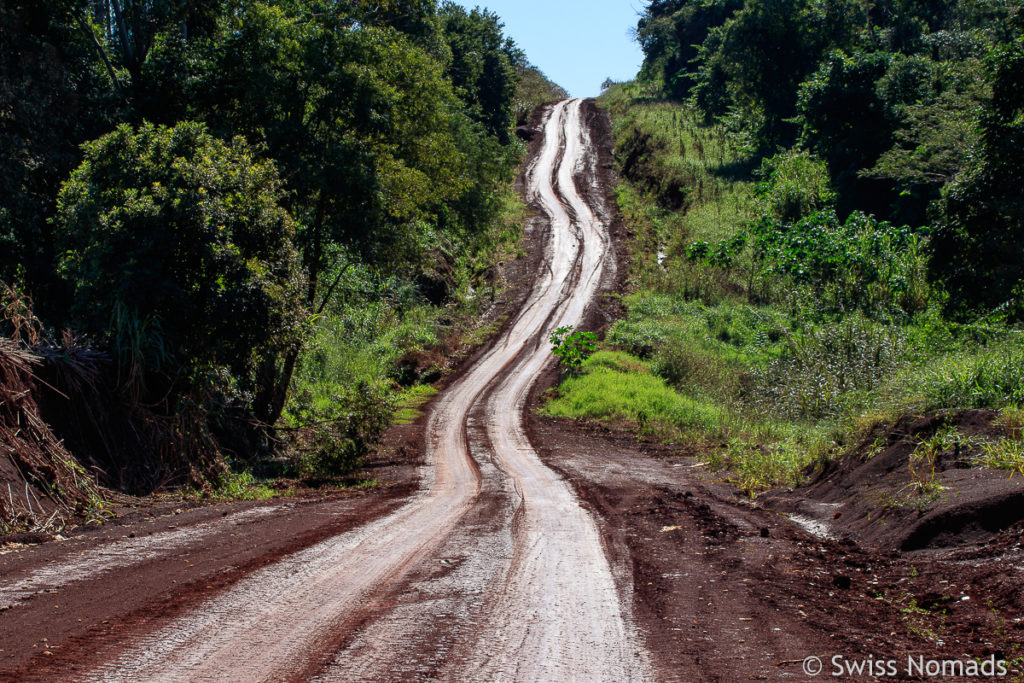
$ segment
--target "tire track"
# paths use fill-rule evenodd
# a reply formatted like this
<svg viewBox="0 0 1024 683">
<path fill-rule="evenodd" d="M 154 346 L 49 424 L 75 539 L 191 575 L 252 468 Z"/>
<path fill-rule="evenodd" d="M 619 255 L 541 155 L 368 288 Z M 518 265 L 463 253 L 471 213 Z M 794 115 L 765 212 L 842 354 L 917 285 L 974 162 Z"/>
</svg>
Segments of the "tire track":
<svg viewBox="0 0 1024 683">
<path fill-rule="evenodd" d="M 551 356 L 543 347 L 521 357 L 507 379 L 489 396 L 487 429 L 498 463 L 513 481 L 520 499 L 515 528 L 516 554 L 502 591 L 494 597 L 487 624 L 478 636 L 477 654 L 467 669 L 483 680 L 570 680 L 617 681 L 645 680 L 650 676 L 646 655 L 641 649 L 630 618 L 631 594 L 619 596 L 594 518 L 583 509 L 564 480 L 540 462 L 525 433 L 523 419 L 528 393 Z M 579 99 L 563 105 L 565 150 L 556 174 L 556 186 L 542 184 L 536 188 L 541 206 L 552 222 L 554 276 L 566 283 L 542 336 L 542 342 L 555 327 L 579 324 L 600 284 L 609 251 L 607 229 L 577 192 L 575 177 L 585 164 L 589 143 L 581 124 Z"/>
<path fill-rule="evenodd" d="M 640 680 L 648 677 L 646 660 L 630 624 L 629 597 L 619 595 L 594 522 L 560 478 L 540 463 L 522 429 L 526 395 L 550 357 L 545 344 L 552 328 L 579 323 L 600 282 L 609 242 L 605 228 L 576 191 L 575 174 L 584 166 L 589 143 L 581 127 L 579 100 L 557 103 L 545 125 L 545 144 L 530 173 L 530 192 L 551 221 L 547 263 L 523 308 L 491 350 L 434 402 L 427 429 L 428 464 L 422 471 L 423 488 L 408 504 L 384 518 L 301 551 L 256 572 L 186 616 L 128 644 L 118 659 L 82 677 L 88 681 L 259 681 L 303 679 L 320 669 L 322 680 L 378 679 L 388 673 L 380 668 L 413 655 L 392 649 L 399 627 L 388 627 L 389 605 L 400 602 L 412 574 L 422 572 L 428 558 L 472 528 L 475 541 L 466 546 L 478 564 L 469 580 L 477 583 L 472 602 L 449 599 L 449 611 L 472 619 L 473 628 L 461 630 L 445 652 L 429 654 L 440 678 L 466 680 Z M 483 527 L 470 511 L 503 507 L 493 497 L 503 498 L 514 522 L 490 532 L 508 538 L 508 554 L 490 559 L 478 533 Z M 482 456 L 470 437 L 470 415 L 483 405 L 488 455 Z M 358 650 L 336 651 L 359 630 L 380 635 Z M 436 621 L 429 605 L 404 618 L 406 632 L 418 619 Z M 485 488 L 480 470 L 484 464 L 489 482 Z"/>
</svg>

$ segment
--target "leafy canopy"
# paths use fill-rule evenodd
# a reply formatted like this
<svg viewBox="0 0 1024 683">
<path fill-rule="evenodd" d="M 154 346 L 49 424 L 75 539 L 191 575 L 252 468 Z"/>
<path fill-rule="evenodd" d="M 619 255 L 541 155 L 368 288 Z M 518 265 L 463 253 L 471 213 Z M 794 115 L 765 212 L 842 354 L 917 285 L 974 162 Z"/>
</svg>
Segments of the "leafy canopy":
<svg viewBox="0 0 1024 683">
<path fill-rule="evenodd" d="M 244 383 L 259 355 L 289 342 L 304 313 L 297 296 L 302 282 L 297 255 L 291 243 L 295 224 L 280 204 L 280 184 L 274 164 L 259 160 L 250 146 L 238 137 L 229 144 L 211 136 L 202 124 L 183 122 L 171 128 L 147 124 L 135 130 L 126 124 L 84 147 L 84 159 L 59 193 L 55 232 L 61 255 L 60 272 L 74 290 L 72 315 L 79 329 L 110 338 L 124 365 L 138 364 L 145 373 L 166 375 L 184 390 L 194 386 L 205 373 L 218 366 L 229 368 Z"/>
</svg>

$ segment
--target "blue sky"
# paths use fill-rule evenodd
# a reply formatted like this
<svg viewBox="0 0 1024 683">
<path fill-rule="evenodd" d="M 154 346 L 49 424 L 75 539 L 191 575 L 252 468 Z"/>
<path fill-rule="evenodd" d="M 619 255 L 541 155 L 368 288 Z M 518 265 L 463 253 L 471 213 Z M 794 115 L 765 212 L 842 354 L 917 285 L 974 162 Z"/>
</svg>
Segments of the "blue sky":
<svg viewBox="0 0 1024 683">
<path fill-rule="evenodd" d="M 617 81 L 632 79 L 639 70 L 643 54 L 630 36 L 630 29 L 635 28 L 638 17 L 646 3 L 641 0 L 457 0 L 458 4 L 471 9 L 478 6 L 489 9 L 501 17 L 505 25 L 505 34 L 510 37 L 526 52 L 528 59 L 549 77 L 576 97 L 597 96 L 600 92 L 600 85 L 608 76 Z"/>
</svg>

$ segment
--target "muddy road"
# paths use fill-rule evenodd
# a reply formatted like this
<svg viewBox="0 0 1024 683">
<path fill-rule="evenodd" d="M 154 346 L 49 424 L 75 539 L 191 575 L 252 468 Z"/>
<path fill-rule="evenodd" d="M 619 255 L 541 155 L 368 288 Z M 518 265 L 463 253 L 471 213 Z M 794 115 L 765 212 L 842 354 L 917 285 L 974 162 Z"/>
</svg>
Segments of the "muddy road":
<svg viewBox="0 0 1024 683">
<path fill-rule="evenodd" d="M 670 681 L 805 680 L 804 658 L 821 657 L 831 679 L 833 655 L 853 664 L 878 656 L 899 660 L 901 674 L 877 680 L 921 680 L 901 673 L 907 657 L 1015 658 L 1023 641 L 1024 529 L 1010 529 L 984 549 L 899 554 L 822 536 L 703 474 L 694 449 L 639 442 L 634 436 L 536 415 L 539 394 L 558 379 L 546 339 L 560 325 L 599 327 L 616 314 L 614 299 L 600 295 L 621 290 L 624 228 L 613 212 L 609 122 L 591 103 L 572 99 L 549 108 L 538 121 L 523 190 L 538 213 L 527 225 L 528 258 L 513 266 L 506 322 L 490 343 L 465 362 L 417 423 L 393 428 L 388 454 L 372 464 L 371 475 L 390 484 L 378 490 L 199 507 L 156 502 L 106 526 L 40 546 L 0 548 L 0 681 Z"/>
<path fill-rule="evenodd" d="M 209 560 L 208 574 L 192 581 L 193 593 L 182 595 L 150 575 L 164 564 L 193 565 L 209 547 L 245 532 L 251 545 L 260 545 L 267 521 L 287 517 L 286 504 L 265 505 L 138 536 L 104 539 L 62 555 L 53 549 L 8 560 L 0 586 L 5 674 L 12 679 L 129 681 L 388 680 L 435 678 L 454 680 L 648 680 L 653 675 L 632 621 L 628 571 L 610 566 L 594 517 L 581 507 L 569 485 L 540 461 L 524 431 L 524 412 L 529 391 L 551 358 L 547 338 L 555 327 L 578 324 L 612 266 L 606 227 L 577 189 L 594 184 L 595 153 L 581 115 L 581 100 L 555 104 L 543 121 L 543 141 L 527 173 L 527 194 L 546 219 L 544 257 L 523 305 L 486 352 L 433 402 L 427 423 L 420 487 L 410 498 L 308 505 L 307 513 L 348 521 L 352 528 L 332 535 L 328 522 L 301 547 L 251 553 L 250 570 Z M 118 605 L 118 587 L 130 593 L 128 612 L 89 601 L 89 594 Z M 151 576 L 147 586 L 127 590 L 139 572 Z M 68 628 L 64 620 L 90 618 L 100 623 Z M 379 515 L 365 524 L 354 523 L 367 513 Z"/>
</svg>

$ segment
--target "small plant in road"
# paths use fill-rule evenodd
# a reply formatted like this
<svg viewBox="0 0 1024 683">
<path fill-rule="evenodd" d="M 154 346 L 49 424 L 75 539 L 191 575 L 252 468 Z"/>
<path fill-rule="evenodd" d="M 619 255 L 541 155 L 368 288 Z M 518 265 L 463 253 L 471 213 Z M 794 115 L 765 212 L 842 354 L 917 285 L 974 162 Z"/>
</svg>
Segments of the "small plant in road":
<svg viewBox="0 0 1024 683">
<path fill-rule="evenodd" d="M 578 369 L 588 357 L 593 353 L 596 348 L 597 337 L 594 333 L 581 331 L 573 331 L 573 326 L 564 326 L 557 329 L 551 334 L 550 341 L 552 345 L 552 353 L 559 358 L 561 364 L 571 369 Z"/>
</svg>

